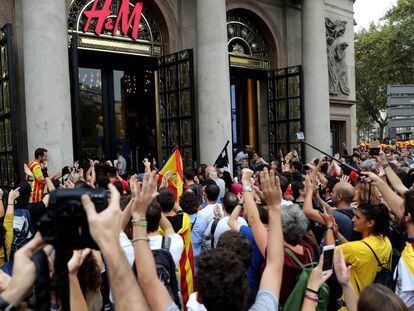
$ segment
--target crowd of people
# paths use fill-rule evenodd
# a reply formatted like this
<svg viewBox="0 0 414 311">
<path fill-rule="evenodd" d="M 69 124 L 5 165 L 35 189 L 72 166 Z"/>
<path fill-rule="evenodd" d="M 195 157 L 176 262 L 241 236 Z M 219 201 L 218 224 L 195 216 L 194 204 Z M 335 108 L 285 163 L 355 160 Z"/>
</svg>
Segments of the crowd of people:
<svg viewBox="0 0 414 311">
<path fill-rule="evenodd" d="M 414 149 L 383 150 L 378 154 L 362 149 L 352 154 L 337 154 L 334 158 L 323 156 L 306 164 L 294 150 L 268 163 L 258 153 L 247 147 L 236 154 L 234 174 L 210 165 L 183 169 L 183 191 L 170 188 L 169 178 L 177 178 L 178 171 L 160 176 L 154 162 L 144 161 L 145 172 L 127 172 L 124 161 L 91 161 L 84 168 L 77 163 L 54 174 L 47 169 L 48 151 L 42 147 L 34 152 L 34 159 L 23 167 L 27 178 L 7 193 L 0 190 L 0 215 L 3 219 L 0 234 L 0 309 L 71 310 L 238 310 L 360 310 L 414 310 Z M 75 208 L 83 209 L 90 235 L 97 247 L 71 250 L 68 245 L 49 245 L 43 235 L 44 216 L 57 207 L 52 194 L 59 189 L 77 189 L 83 194 Z M 108 199 L 107 207 L 101 211 L 90 194 L 91 189 L 104 189 Z M 57 262 L 63 248 L 69 255 L 62 268 Z M 62 297 L 62 282 L 67 282 L 67 299 Z M 68 215 L 75 212 L 69 209 L 64 212 Z M 335 254 L 330 258 L 329 249 Z"/>
</svg>

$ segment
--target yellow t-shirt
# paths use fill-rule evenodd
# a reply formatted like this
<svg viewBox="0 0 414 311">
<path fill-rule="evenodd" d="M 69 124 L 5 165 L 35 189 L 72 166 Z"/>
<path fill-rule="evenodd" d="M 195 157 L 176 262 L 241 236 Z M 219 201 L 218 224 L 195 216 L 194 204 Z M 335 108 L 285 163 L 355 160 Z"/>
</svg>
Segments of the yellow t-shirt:
<svg viewBox="0 0 414 311">
<path fill-rule="evenodd" d="M 5 247 L 7 254 L 7 258 L 10 262 L 10 257 L 11 247 L 13 239 L 13 223 L 14 215 L 12 214 L 6 214 L 5 216 L 3 225 L 6 230 L 4 244 L 5 242 Z M 6 262 L 4 254 L 4 250 L 3 247 L 0 247 L 0 266 L 2 266 Z"/>
<path fill-rule="evenodd" d="M 343 251 L 345 263 L 352 266 L 350 280 L 357 294 L 359 295 L 363 288 L 374 283 L 377 272 L 381 270 L 374 255 L 368 246 L 361 241 L 363 241 L 369 244 L 385 267 L 391 268 L 391 259 L 392 245 L 387 237 L 379 236 L 369 236 L 360 241 L 356 241 L 345 243 L 339 246 Z M 358 289 L 357 282 L 359 286 L 359 291 Z"/>
</svg>

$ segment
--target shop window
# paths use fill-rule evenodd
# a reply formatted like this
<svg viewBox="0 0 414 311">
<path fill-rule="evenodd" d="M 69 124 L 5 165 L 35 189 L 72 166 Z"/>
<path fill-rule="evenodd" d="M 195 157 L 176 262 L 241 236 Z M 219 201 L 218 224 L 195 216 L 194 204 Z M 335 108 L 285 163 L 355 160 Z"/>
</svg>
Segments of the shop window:
<svg viewBox="0 0 414 311">
<path fill-rule="evenodd" d="M 7 198 L 7 192 L 14 187 L 18 179 L 17 142 L 17 130 L 15 124 L 16 111 L 14 75 L 13 58 L 12 29 L 11 25 L 5 25 L 0 31 L 0 186 L 6 193 L 2 198 Z"/>
</svg>

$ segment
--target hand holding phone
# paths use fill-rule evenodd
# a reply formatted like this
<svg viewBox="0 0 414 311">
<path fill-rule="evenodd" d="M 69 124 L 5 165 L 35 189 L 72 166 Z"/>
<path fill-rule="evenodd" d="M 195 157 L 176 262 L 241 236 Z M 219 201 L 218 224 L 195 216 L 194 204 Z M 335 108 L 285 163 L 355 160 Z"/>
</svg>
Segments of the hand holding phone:
<svg viewBox="0 0 414 311">
<path fill-rule="evenodd" d="M 335 245 L 327 245 L 323 247 L 323 262 L 322 271 L 325 272 L 331 272 L 333 268 L 333 261 Z"/>
</svg>

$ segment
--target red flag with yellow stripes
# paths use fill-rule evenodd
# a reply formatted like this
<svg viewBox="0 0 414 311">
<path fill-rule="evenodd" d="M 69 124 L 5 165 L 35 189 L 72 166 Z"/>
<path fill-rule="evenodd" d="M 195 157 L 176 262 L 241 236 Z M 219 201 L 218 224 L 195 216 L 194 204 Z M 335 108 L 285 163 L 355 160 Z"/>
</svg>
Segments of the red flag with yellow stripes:
<svg viewBox="0 0 414 311">
<path fill-rule="evenodd" d="M 183 189 L 183 167 L 181 154 L 177 146 L 176 146 L 162 168 L 158 173 L 160 180 L 170 170 L 170 174 L 168 180 L 168 187 L 174 192 L 177 203 L 182 195 Z"/>
</svg>

